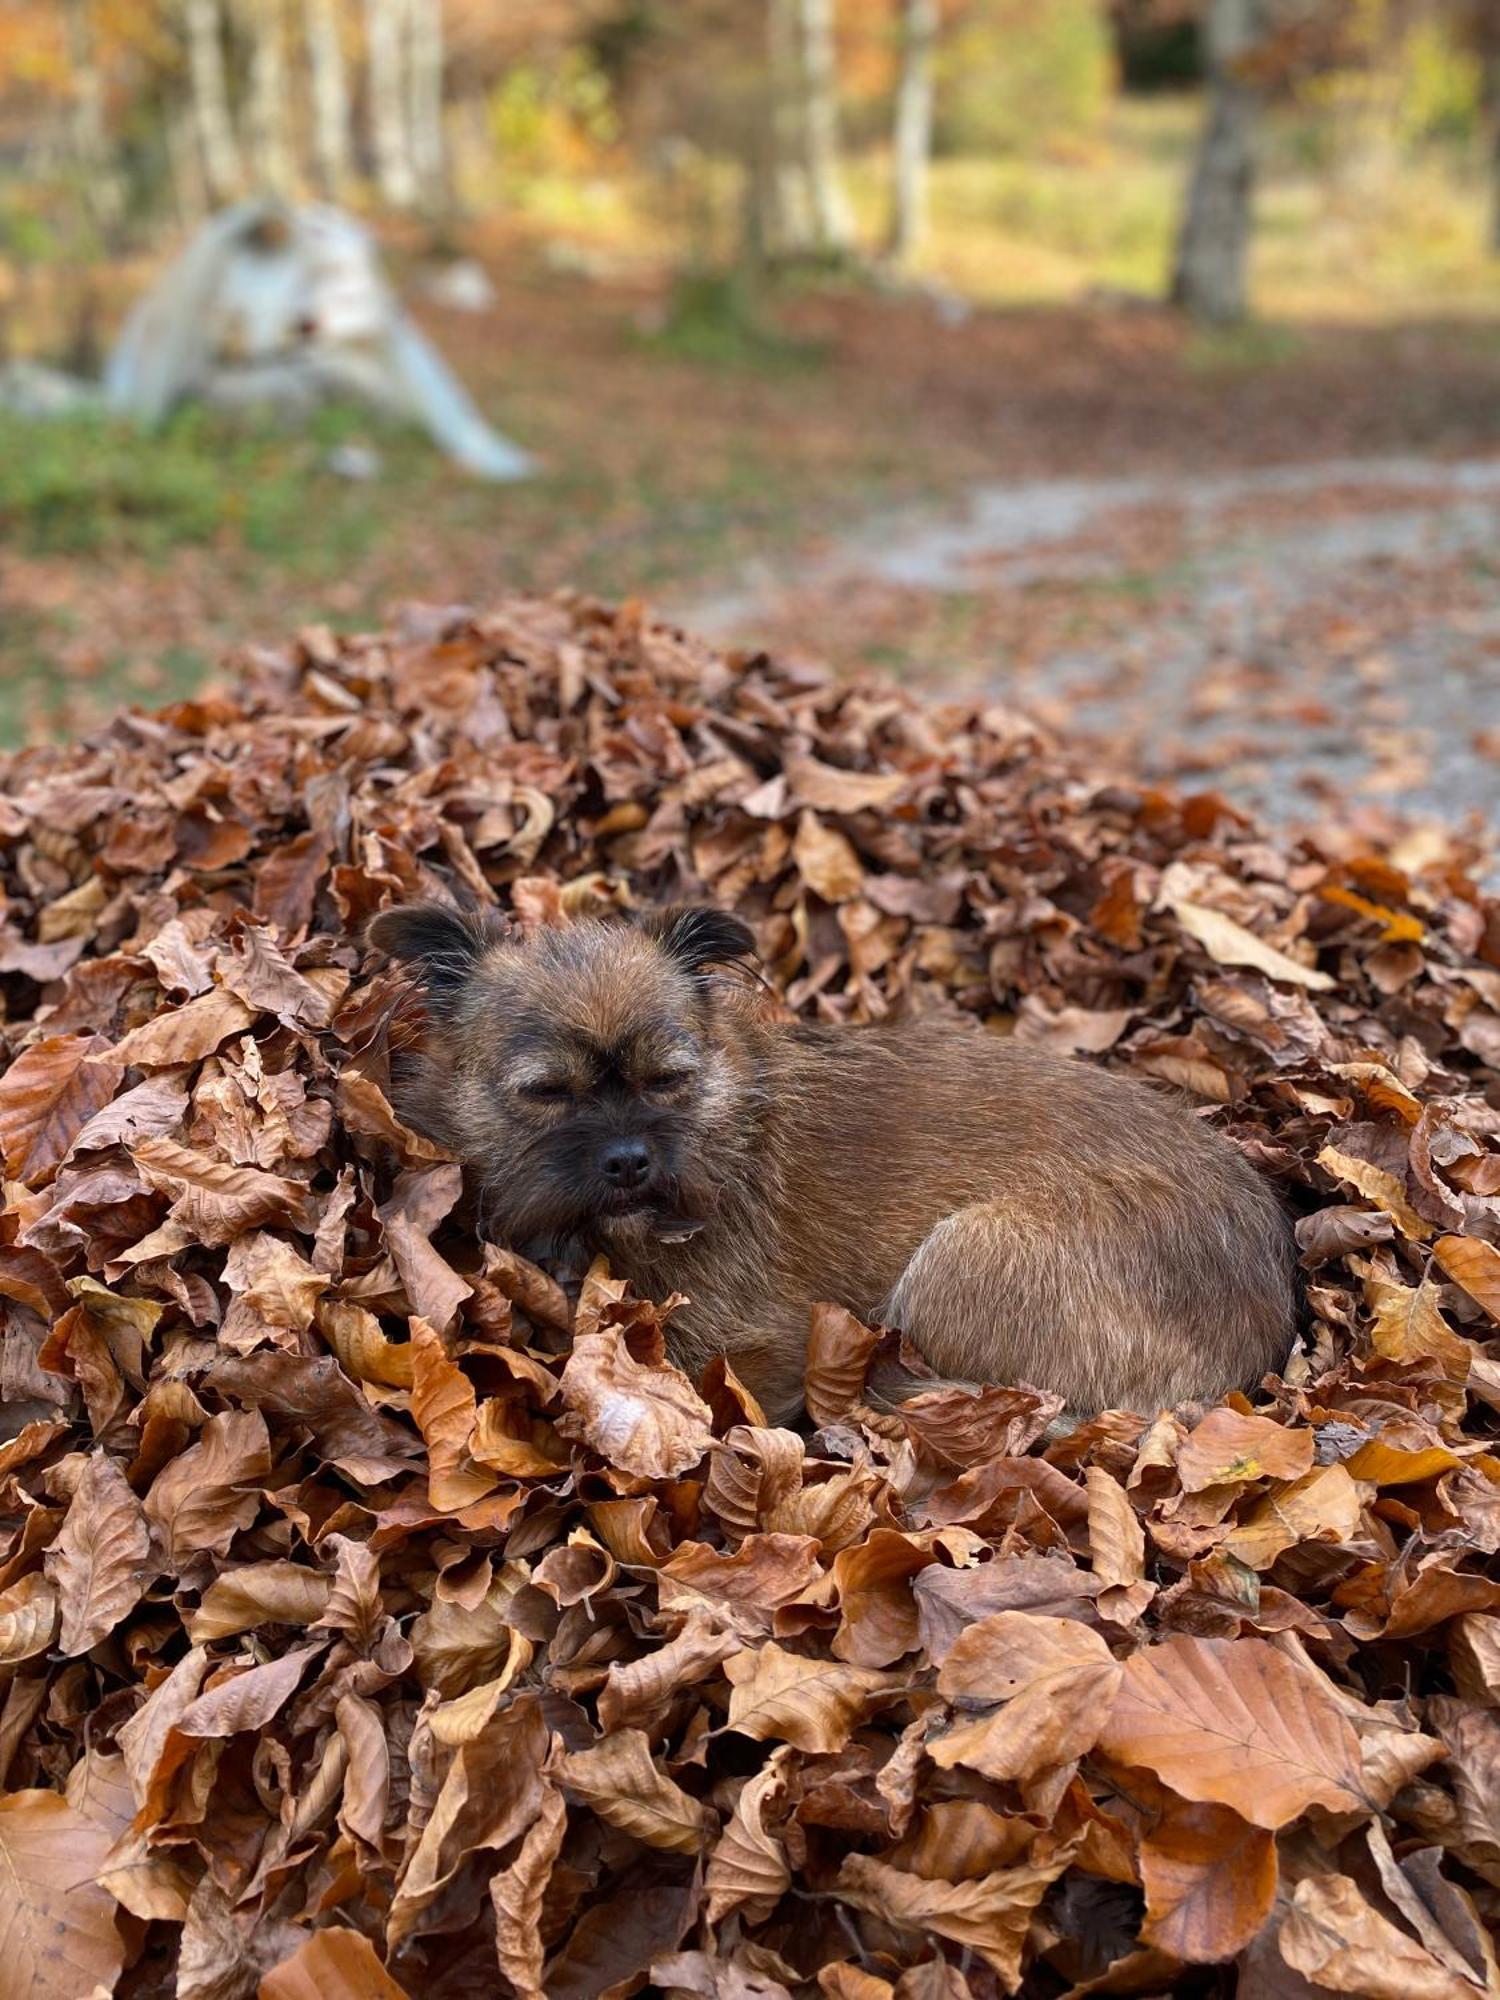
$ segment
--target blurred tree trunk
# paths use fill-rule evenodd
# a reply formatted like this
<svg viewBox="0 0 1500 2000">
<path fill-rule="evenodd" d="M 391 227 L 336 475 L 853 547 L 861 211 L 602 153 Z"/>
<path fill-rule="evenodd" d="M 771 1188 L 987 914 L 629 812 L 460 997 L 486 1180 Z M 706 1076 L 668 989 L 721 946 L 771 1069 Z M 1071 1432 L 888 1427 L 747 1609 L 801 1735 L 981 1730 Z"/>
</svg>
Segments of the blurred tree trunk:
<svg viewBox="0 0 1500 2000">
<path fill-rule="evenodd" d="M 832 0 L 767 0 L 766 106 L 762 158 L 758 175 L 759 240 L 772 260 L 845 254 L 853 241 L 853 221 L 842 178 L 839 154 L 836 50 L 833 35 Z"/>
<path fill-rule="evenodd" d="M 767 65 L 765 133 L 758 177 L 758 238 L 763 253 L 770 259 L 806 254 L 812 239 L 812 222 L 800 128 L 801 82 L 797 10 L 799 0 L 767 0 Z"/>
<path fill-rule="evenodd" d="M 1244 318 L 1247 304 L 1247 273 L 1262 91 L 1247 62 L 1265 31 L 1264 0 L 1210 0 L 1204 24 L 1208 79 L 1208 107 L 1178 239 L 1171 299 L 1197 319 L 1226 325 Z"/>
<path fill-rule="evenodd" d="M 412 169 L 423 204 L 435 213 L 446 207 L 448 192 L 444 135 L 444 80 L 445 42 L 443 0 L 408 0 L 407 51 L 408 122 Z"/>
<path fill-rule="evenodd" d="M 1484 108 L 1488 139 L 1490 183 L 1489 237 L 1492 252 L 1500 256 L 1500 23 L 1486 15 L 1481 22 Z"/>
<path fill-rule="evenodd" d="M 888 253 L 897 265 L 908 264 L 918 252 L 926 231 L 928 178 L 933 133 L 933 57 L 938 28 L 938 0 L 902 0 L 900 69 L 896 94 L 893 139 L 893 204 Z"/>
<path fill-rule="evenodd" d="M 242 189 L 241 163 L 232 123 L 224 57 L 224 24 L 220 0 L 184 0 L 184 7 L 194 119 L 209 199 L 216 204 L 235 198 Z"/>
<path fill-rule="evenodd" d="M 64 19 L 72 98 L 72 149 L 81 175 L 85 202 L 96 226 L 106 234 L 119 219 L 122 206 L 122 188 L 111 157 L 106 129 L 104 81 L 98 55 L 91 0 L 65 0 Z"/>
<path fill-rule="evenodd" d="M 833 0 L 798 0 L 802 94 L 802 136 L 816 251 L 842 256 L 853 246 L 854 234 L 853 216 L 843 180 L 840 157 L 837 54 L 835 41 Z"/>
<path fill-rule="evenodd" d="M 319 188 L 327 199 L 338 200 L 347 188 L 350 172 L 350 109 L 348 84 L 336 0 L 305 0 L 305 35 L 310 67 L 313 154 Z"/>
<path fill-rule="evenodd" d="M 418 189 L 411 154 L 405 83 L 406 36 L 403 32 L 404 0 L 366 0 L 367 92 L 371 140 L 378 189 L 383 199 L 393 207 L 407 210 L 415 205 Z"/>
<path fill-rule="evenodd" d="M 247 21 L 250 54 L 246 117 L 246 141 L 254 180 L 259 190 L 285 196 L 292 192 L 296 178 L 289 120 L 289 88 L 285 34 L 284 0 L 248 0 Z"/>
</svg>

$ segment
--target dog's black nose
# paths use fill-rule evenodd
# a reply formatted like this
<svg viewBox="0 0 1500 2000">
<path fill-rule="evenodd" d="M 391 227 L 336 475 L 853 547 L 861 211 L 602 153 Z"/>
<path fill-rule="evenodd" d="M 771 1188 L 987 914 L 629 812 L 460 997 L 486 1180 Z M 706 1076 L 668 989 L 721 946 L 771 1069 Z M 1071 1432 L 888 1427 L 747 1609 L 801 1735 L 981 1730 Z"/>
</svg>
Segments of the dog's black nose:
<svg viewBox="0 0 1500 2000">
<path fill-rule="evenodd" d="M 600 1156 L 600 1170 L 606 1179 L 623 1191 L 634 1191 L 644 1186 L 651 1174 L 651 1163 L 647 1148 L 643 1140 L 626 1138 L 609 1142 Z"/>
</svg>

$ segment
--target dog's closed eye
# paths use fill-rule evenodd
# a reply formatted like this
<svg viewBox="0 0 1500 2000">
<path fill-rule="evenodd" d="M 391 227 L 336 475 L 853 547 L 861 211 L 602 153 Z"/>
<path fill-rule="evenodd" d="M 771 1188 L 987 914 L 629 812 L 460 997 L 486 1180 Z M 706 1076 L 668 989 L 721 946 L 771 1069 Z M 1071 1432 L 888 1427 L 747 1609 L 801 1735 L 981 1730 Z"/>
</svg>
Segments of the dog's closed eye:
<svg viewBox="0 0 1500 2000">
<path fill-rule="evenodd" d="M 562 1103 L 573 1099 L 574 1090 L 570 1080 L 559 1078 L 541 1078 L 525 1082 L 517 1086 L 517 1095 L 528 1101 L 540 1103 Z"/>
<path fill-rule="evenodd" d="M 646 1094 L 667 1095 L 683 1089 L 696 1079 L 696 1071 L 687 1067 L 678 1067 L 654 1073 L 640 1080 L 639 1089 Z"/>
</svg>

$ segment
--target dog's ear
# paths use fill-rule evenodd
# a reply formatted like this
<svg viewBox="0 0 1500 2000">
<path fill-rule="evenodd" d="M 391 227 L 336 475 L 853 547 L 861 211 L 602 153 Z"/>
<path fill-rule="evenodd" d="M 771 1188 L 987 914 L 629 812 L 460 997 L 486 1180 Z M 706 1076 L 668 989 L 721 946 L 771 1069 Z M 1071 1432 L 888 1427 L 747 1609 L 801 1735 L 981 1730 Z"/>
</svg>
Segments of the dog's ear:
<svg viewBox="0 0 1500 2000">
<path fill-rule="evenodd" d="M 439 902 L 426 902 L 395 907 L 376 914 L 364 931 L 367 943 L 409 970 L 431 1008 L 437 1013 L 452 1005 L 488 949 L 499 940 L 491 922 L 482 913 L 466 914 Z"/>
<path fill-rule="evenodd" d="M 666 953 L 687 972 L 698 975 L 715 965 L 729 964 L 756 956 L 755 937 L 749 925 L 734 913 L 707 906 L 678 905 L 643 913 L 636 921 L 645 934 L 653 938 Z"/>
</svg>

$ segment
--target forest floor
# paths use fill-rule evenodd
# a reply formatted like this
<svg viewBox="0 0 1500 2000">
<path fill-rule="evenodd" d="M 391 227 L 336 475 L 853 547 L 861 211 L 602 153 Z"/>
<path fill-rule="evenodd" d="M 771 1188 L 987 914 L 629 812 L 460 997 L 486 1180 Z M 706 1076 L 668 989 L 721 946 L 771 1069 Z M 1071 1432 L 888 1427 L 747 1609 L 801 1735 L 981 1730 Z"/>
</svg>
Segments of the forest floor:
<svg viewBox="0 0 1500 2000">
<path fill-rule="evenodd" d="M 420 438 L 377 432 L 345 414 L 298 438 L 227 432 L 188 417 L 150 446 L 88 426 L 17 427 L 0 438 L 0 741 L 79 729 L 117 705 L 200 684 L 235 649 L 313 622 L 356 628 L 412 596 L 482 603 L 508 590 L 568 587 L 660 602 L 736 640 L 772 639 L 833 660 L 1023 704 L 1154 769 L 1212 782 L 1295 820 L 1334 782 L 1377 804 L 1469 810 L 1493 792 L 1500 587 L 1500 335 L 1491 320 L 1304 322 L 1205 340 L 1168 313 L 1118 299 L 1088 307 L 974 308 L 946 293 L 810 288 L 749 324 L 644 272 L 559 270 L 530 243 L 497 239 L 483 247 L 504 288 L 496 310 L 478 317 L 425 303 L 414 265 L 402 274 L 418 313 L 493 417 L 544 460 L 541 477 L 517 488 L 484 487 L 452 473 Z M 353 483 L 329 469 L 330 447 L 354 438 L 380 447 L 380 477 Z"/>
</svg>

